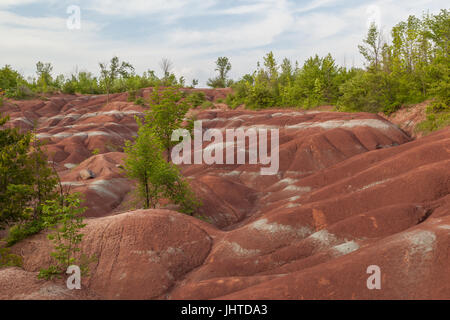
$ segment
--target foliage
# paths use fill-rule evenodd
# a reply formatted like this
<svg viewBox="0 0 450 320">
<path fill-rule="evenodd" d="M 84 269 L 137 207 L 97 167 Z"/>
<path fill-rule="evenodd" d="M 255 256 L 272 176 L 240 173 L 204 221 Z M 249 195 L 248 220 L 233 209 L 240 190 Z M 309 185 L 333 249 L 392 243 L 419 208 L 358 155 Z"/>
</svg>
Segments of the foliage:
<svg viewBox="0 0 450 320">
<path fill-rule="evenodd" d="M 426 14 L 421 18 L 411 16 L 405 21 L 398 23 L 391 31 L 392 43 L 385 42 L 385 37 L 375 24 L 371 25 L 366 36 L 358 47 L 366 62 L 366 69 L 338 67 L 330 54 L 324 57 L 315 56 L 307 59 L 301 67 L 286 58 L 278 65 L 273 53 L 269 52 L 263 59 L 263 66 L 258 62 L 256 71 L 243 77 L 233 84 L 233 94 L 227 96 L 226 102 L 232 109 L 242 105 L 252 109 L 260 109 L 274 107 L 298 107 L 306 109 L 325 104 L 337 105 L 340 111 L 359 111 L 392 113 L 403 105 L 418 103 L 430 99 L 435 99 L 448 106 L 450 101 L 450 69 L 449 52 L 450 18 L 448 10 L 442 10 L 438 15 Z"/>
<path fill-rule="evenodd" d="M 182 99 L 182 94 L 175 88 L 170 87 L 162 90 L 155 88 L 152 93 L 150 99 L 150 107 L 145 112 L 145 123 L 151 130 L 154 136 L 158 138 L 161 143 L 162 148 L 167 151 L 167 155 L 169 159 L 171 147 L 177 143 L 170 140 L 174 130 L 182 128 L 182 125 L 186 114 L 190 107 L 187 101 Z"/>
<path fill-rule="evenodd" d="M 206 101 L 206 98 L 204 92 L 198 91 L 197 91 L 189 94 L 186 98 L 186 102 L 190 104 L 192 108 L 195 108 L 201 105 L 202 105 L 202 103 Z"/>
<path fill-rule="evenodd" d="M 215 71 L 216 71 L 220 74 L 216 77 L 211 79 L 208 79 L 207 84 L 209 86 L 213 88 L 222 88 L 229 87 L 232 83 L 232 81 L 228 79 L 228 74 L 232 67 L 230 62 L 228 58 L 226 57 L 219 57 L 216 61 L 216 67 Z"/>
<path fill-rule="evenodd" d="M 20 99 L 28 97 L 32 94 L 30 89 L 26 86 L 26 82 L 19 72 L 15 71 L 9 65 L 5 65 L 0 71 L 0 90 L 6 98 L 11 98 Z"/>
<path fill-rule="evenodd" d="M 193 79 L 191 84 L 191 88 L 194 88 L 198 85 L 199 81 L 198 79 Z"/>
<path fill-rule="evenodd" d="M 22 257 L 12 253 L 10 248 L 0 248 L 0 268 L 5 267 L 21 267 L 23 263 Z"/>
<path fill-rule="evenodd" d="M 85 256 L 79 257 L 81 254 L 80 242 L 81 243 L 84 235 L 81 231 L 86 225 L 83 221 L 82 215 L 86 209 L 81 207 L 81 201 L 78 194 L 67 195 L 63 204 L 59 201 L 53 200 L 47 201 L 43 208 L 44 225 L 54 231 L 48 235 L 48 239 L 53 242 L 55 251 L 50 254 L 56 263 L 51 265 L 46 269 L 41 269 L 39 273 L 39 278 L 50 279 L 54 277 L 58 277 L 65 272 L 70 265 L 79 265 L 82 270 L 87 270 L 87 266 L 85 261 L 90 259 Z"/>
<path fill-rule="evenodd" d="M 181 175 L 177 167 L 169 162 L 171 147 L 176 143 L 171 140 L 173 131 L 185 127 L 189 128 L 190 122 L 184 126 L 186 114 L 190 107 L 189 101 L 194 104 L 200 95 L 188 96 L 183 100 L 183 92 L 171 87 L 161 90 L 155 87 L 150 98 L 150 107 L 145 112 L 144 119 L 136 118 L 139 128 L 137 137 L 135 141 L 127 141 L 124 151 L 127 155 L 125 162 L 125 170 L 128 176 L 138 182 L 137 192 L 140 198 L 144 200 L 144 208 L 155 208 L 161 198 L 165 198 L 180 206 L 183 213 L 193 214 L 199 205 L 188 183 Z M 167 154 L 167 162 L 163 155 L 164 150 Z"/>
<path fill-rule="evenodd" d="M 107 102 L 109 99 L 109 94 L 112 86 L 115 80 L 120 76 L 125 79 L 133 75 L 134 71 L 134 67 L 130 63 L 126 62 L 120 62 L 119 58 L 115 55 L 110 61 L 109 65 L 104 63 L 99 63 L 100 68 L 101 80 L 101 85 L 105 88 L 107 95 Z"/>
<path fill-rule="evenodd" d="M 45 229 L 44 223 L 41 217 L 40 218 L 19 223 L 13 226 L 8 230 L 8 236 L 4 239 L 8 247 L 12 246 L 17 243 L 27 238 L 32 235 L 36 234 Z"/>
<path fill-rule="evenodd" d="M 427 117 L 425 121 L 419 123 L 416 129 L 418 132 L 422 132 L 426 134 L 440 129 L 450 125 L 450 109 L 449 105 L 438 101 L 435 101 L 427 107 L 426 113 Z"/>
<path fill-rule="evenodd" d="M 197 201 L 187 182 L 181 176 L 176 166 L 171 163 L 166 161 L 163 156 L 164 144 L 151 128 L 136 117 L 139 127 L 138 136 L 134 143 L 127 141 L 125 149 L 127 156 L 125 160 L 125 169 L 129 178 L 137 180 L 138 184 L 137 192 L 140 198 L 144 200 L 144 208 L 155 208 L 161 198 L 166 198 L 181 206 L 181 211 L 190 214 L 194 213 L 198 205 Z"/>
<path fill-rule="evenodd" d="M 145 106 L 145 102 L 144 98 L 140 97 L 138 97 L 134 102 L 134 104 L 138 105 Z"/>
<path fill-rule="evenodd" d="M 32 132 L 20 133 L 16 128 L 9 128 L 2 126 L 8 121 L 8 117 L 0 118 L 0 229 L 11 227 L 6 239 L 7 245 L 11 245 L 43 229 L 42 210 L 45 201 L 54 199 L 58 196 L 56 190 L 57 180 L 55 172 L 49 167 L 47 157 L 41 149 L 41 144 Z"/>
<path fill-rule="evenodd" d="M 209 109 L 214 109 L 215 107 L 214 103 L 213 103 L 210 101 L 205 101 L 200 105 L 202 106 L 200 106 L 202 110 Z"/>
</svg>

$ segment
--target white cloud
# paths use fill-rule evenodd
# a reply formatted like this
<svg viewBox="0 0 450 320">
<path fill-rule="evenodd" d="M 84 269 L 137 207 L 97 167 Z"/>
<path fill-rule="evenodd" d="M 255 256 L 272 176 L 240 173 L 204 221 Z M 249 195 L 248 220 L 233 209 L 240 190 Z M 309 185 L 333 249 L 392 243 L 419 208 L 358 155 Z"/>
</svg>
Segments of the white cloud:
<svg viewBox="0 0 450 320">
<path fill-rule="evenodd" d="M 16 6 L 26 5 L 38 2 L 40 0 L 1 0 L 0 3 L 0 8 L 4 8 Z"/>
<path fill-rule="evenodd" d="M 287 1 L 283 0 L 273 1 L 265 3 L 266 8 L 264 15 L 257 19 L 253 19 L 247 22 L 237 24 L 210 30 L 193 30 L 179 29 L 173 32 L 169 32 L 169 41 L 173 44 L 177 44 L 183 46 L 202 46 L 205 51 L 220 51 L 235 50 L 270 45 L 276 37 L 291 27 L 294 21 L 292 14 L 289 10 Z"/>
<path fill-rule="evenodd" d="M 215 0 L 138 0 L 91 0 L 85 3 L 88 9 L 107 15 L 133 16 L 142 15 L 152 15 L 156 14 L 175 15 L 185 12 L 194 12 L 197 10 L 203 10 L 217 3 Z"/>
<path fill-rule="evenodd" d="M 236 5 L 220 10 L 222 2 L 218 0 L 171 0 L 167 1 L 159 0 L 146 1 L 142 0 L 79 0 L 82 11 L 82 30 L 67 30 L 64 7 L 59 16 L 27 17 L 4 9 L 0 11 L 0 35 L 2 42 L 0 53 L 0 64 L 8 63 L 27 75 L 32 75 L 37 60 L 53 62 L 55 73 L 69 74 L 75 66 L 97 72 L 99 61 L 105 61 L 116 55 L 133 64 L 139 73 L 151 68 L 159 72 L 158 63 L 163 56 L 173 60 L 177 76 L 184 75 L 189 83 L 192 78 L 198 78 L 203 86 L 214 73 L 214 63 L 216 56 L 229 56 L 233 66 L 231 75 L 236 78 L 255 69 L 257 60 L 261 61 L 267 51 L 273 50 L 279 62 L 284 56 L 301 63 L 308 57 L 316 53 L 322 55 L 331 52 L 339 64 L 343 64 L 345 56 L 347 67 L 352 64 L 361 65 L 361 60 L 357 48 L 367 30 L 368 6 L 373 5 L 380 9 L 380 24 L 388 30 L 396 23 L 407 18 L 409 14 L 419 15 L 428 8 L 433 13 L 448 5 L 442 0 L 385 0 L 365 1 L 353 7 L 332 7 L 343 1 L 331 0 L 313 0 L 302 6 L 292 0 L 241 0 Z M 106 36 L 109 26 L 95 21 L 106 21 L 113 23 L 122 23 L 116 20 L 125 17 L 147 18 L 149 29 L 136 30 L 137 39 L 112 38 Z M 0 0 L 0 8 L 7 8 L 13 5 L 27 4 L 38 0 Z M 210 20 L 202 26 L 201 21 L 212 14 L 229 23 L 215 24 Z M 161 25 L 157 35 L 152 34 L 155 25 L 171 21 L 173 25 Z M 196 17 L 198 23 L 189 25 L 182 21 L 188 17 Z M 83 10 L 92 9 L 89 15 L 92 20 L 86 20 Z M 124 24 L 123 29 L 130 27 Z M 55 0 L 45 0 L 49 3 Z"/>
<path fill-rule="evenodd" d="M 313 0 L 315 1 L 310 1 L 310 3 L 295 10 L 296 12 L 300 12 L 302 13 L 307 12 L 320 8 L 327 7 L 340 1 L 336 0 Z"/>
</svg>

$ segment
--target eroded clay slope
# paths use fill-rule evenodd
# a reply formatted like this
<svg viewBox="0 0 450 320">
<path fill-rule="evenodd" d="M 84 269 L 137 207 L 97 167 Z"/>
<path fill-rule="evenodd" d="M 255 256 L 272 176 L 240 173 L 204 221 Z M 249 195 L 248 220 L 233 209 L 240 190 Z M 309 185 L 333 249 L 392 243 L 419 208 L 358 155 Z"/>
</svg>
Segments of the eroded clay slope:
<svg viewBox="0 0 450 320">
<path fill-rule="evenodd" d="M 50 245 L 44 234 L 37 235 L 16 245 L 13 250 L 24 257 L 24 270 L 9 268 L 0 270 L 0 298 L 34 298 L 127 299 L 378 299 L 382 298 L 405 299 L 450 298 L 450 127 L 414 141 L 395 125 L 376 115 L 361 113 L 308 112 L 295 110 L 245 111 L 208 110 L 194 111 L 205 129 L 255 128 L 280 129 L 280 163 L 278 175 L 262 176 L 259 165 L 183 165 L 182 170 L 203 202 L 201 214 L 209 218 L 211 223 L 164 209 L 131 211 L 133 184 L 126 179 L 120 166 L 123 160 L 122 145 L 136 134 L 134 116 L 142 114 L 142 108 L 126 102 L 126 94 L 113 95 L 108 105 L 104 96 L 56 96 L 47 101 L 37 100 L 7 104 L 5 109 L 11 116 L 13 125 L 29 128 L 36 122 L 39 137 L 47 141 L 48 149 L 65 185 L 83 193 L 86 198 L 88 225 L 85 230 L 84 251 L 97 257 L 89 277 L 83 279 L 84 289 L 76 295 L 64 288 L 63 283 L 51 283 L 35 280 L 38 269 L 49 264 Z M 382 273 L 382 290 L 368 290 L 366 269 L 372 265 L 380 266 Z M 217 98 L 220 93 L 209 92 L 209 99 Z"/>
</svg>

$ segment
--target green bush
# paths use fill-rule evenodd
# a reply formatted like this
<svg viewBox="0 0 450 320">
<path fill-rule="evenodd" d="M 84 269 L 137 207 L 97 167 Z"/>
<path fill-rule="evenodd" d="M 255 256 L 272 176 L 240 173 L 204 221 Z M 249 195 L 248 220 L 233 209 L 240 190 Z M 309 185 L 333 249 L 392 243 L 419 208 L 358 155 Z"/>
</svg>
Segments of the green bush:
<svg viewBox="0 0 450 320">
<path fill-rule="evenodd" d="M 71 194 L 66 197 L 63 205 L 60 201 L 47 201 L 43 208 L 45 226 L 53 231 L 47 235 L 48 239 L 54 244 L 54 251 L 50 254 L 55 263 L 50 265 L 48 269 L 41 269 L 37 278 L 49 280 L 55 277 L 59 277 L 64 273 L 70 265 L 78 265 L 85 274 L 88 270 L 88 264 L 96 257 L 88 257 L 82 253 L 80 245 L 84 236 L 82 229 L 86 226 L 82 215 L 86 209 L 81 206 L 81 200 L 78 194 Z"/>
<path fill-rule="evenodd" d="M 444 103 L 439 101 L 435 101 L 428 106 L 426 110 L 426 114 L 427 116 L 426 120 L 418 124 L 416 128 L 416 132 L 422 132 L 426 134 L 430 133 L 437 130 L 450 126 L 450 107 Z"/>
<path fill-rule="evenodd" d="M 201 109 L 205 110 L 206 109 L 214 109 L 215 107 L 214 103 L 213 103 L 209 101 L 206 101 L 201 104 Z"/>
<path fill-rule="evenodd" d="M 21 267 L 23 263 L 22 257 L 12 253 L 11 252 L 10 248 L 0 248 L 0 268 L 5 267 Z"/>
<path fill-rule="evenodd" d="M 24 99 L 33 97 L 35 95 L 31 89 L 26 85 L 25 84 L 21 84 L 14 88 L 7 89 L 6 92 L 6 97 L 13 99 Z"/>
<path fill-rule="evenodd" d="M 136 94 L 137 94 L 136 90 L 129 90 L 128 93 L 127 101 L 130 102 L 134 102 L 136 99 Z"/>
<path fill-rule="evenodd" d="M 206 97 L 204 93 L 205 92 L 198 91 L 197 92 L 193 92 L 186 97 L 186 102 L 190 104 L 192 108 L 196 108 L 201 105 L 202 105 L 202 103 L 206 101 Z"/>
<path fill-rule="evenodd" d="M 143 97 L 139 97 L 135 99 L 134 103 L 135 105 L 139 105 L 143 106 L 145 105 L 145 101 Z"/>
<path fill-rule="evenodd" d="M 7 246 L 11 246 L 27 238 L 32 235 L 37 234 L 45 228 L 43 221 L 40 219 L 36 220 L 28 221 L 22 224 L 15 225 L 10 228 L 7 236 L 4 240 L 6 241 Z"/>
</svg>

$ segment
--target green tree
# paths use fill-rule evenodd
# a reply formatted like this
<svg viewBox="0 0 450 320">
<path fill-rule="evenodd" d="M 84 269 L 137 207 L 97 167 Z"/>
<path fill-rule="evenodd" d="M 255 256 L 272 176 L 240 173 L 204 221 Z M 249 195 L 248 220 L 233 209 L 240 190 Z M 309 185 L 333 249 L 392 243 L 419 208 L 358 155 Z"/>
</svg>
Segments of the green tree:
<svg viewBox="0 0 450 320">
<path fill-rule="evenodd" d="M 193 79 L 192 82 L 191 87 L 194 88 L 199 84 L 199 83 L 198 79 Z"/>
<path fill-rule="evenodd" d="M 29 88 L 27 83 L 20 73 L 13 69 L 9 65 L 5 65 L 4 67 L 0 69 L 0 90 L 4 90 L 4 95 L 9 98 L 16 98 L 18 99 L 26 97 L 27 95 L 31 95 L 31 91 Z"/>
<path fill-rule="evenodd" d="M 29 159 L 28 154 L 31 138 L 31 134 L 28 133 L 24 134 L 20 133 L 16 128 L 9 128 L 4 126 L 10 117 L 2 117 L 0 116 L 0 230 L 10 224 L 25 219 L 27 207 L 32 199 L 33 189 L 32 169 L 29 165 Z"/>
<path fill-rule="evenodd" d="M 281 73 L 279 79 L 280 85 L 283 86 L 289 85 L 294 79 L 294 72 L 293 67 L 291 61 L 287 58 L 285 58 L 282 63 L 280 67 L 281 69 Z"/>
<path fill-rule="evenodd" d="M 47 92 L 49 86 L 51 86 L 53 81 L 52 76 L 51 74 L 53 70 L 53 66 L 49 63 L 44 63 L 40 61 L 36 63 L 36 73 L 38 77 L 37 80 L 37 85 L 39 90 L 45 92 Z"/>
<path fill-rule="evenodd" d="M 59 277 L 64 273 L 70 265 L 78 265 L 84 274 L 87 272 L 88 262 L 92 260 L 92 257 L 87 257 L 81 253 L 80 245 L 84 236 L 81 230 L 86 226 L 82 215 L 86 209 L 81 206 L 81 200 L 78 194 L 72 194 L 67 197 L 63 205 L 57 200 L 47 201 L 43 208 L 43 215 L 46 227 L 54 231 L 48 235 L 48 239 L 52 241 L 54 246 L 55 251 L 51 252 L 51 256 L 55 262 L 46 269 L 41 269 L 38 276 L 39 278 L 48 279 L 55 277 Z"/>
<path fill-rule="evenodd" d="M 6 243 L 11 245 L 43 229 L 42 208 L 45 201 L 56 198 L 56 187 L 57 181 L 56 174 L 48 165 L 47 157 L 41 148 L 41 144 L 32 132 L 20 133 L 17 129 L 5 127 L 8 117 L 0 118 L 0 223 L 0 229 L 10 227 Z"/>
<path fill-rule="evenodd" d="M 228 81 L 228 74 L 232 67 L 228 57 L 220 57 L 215 61 L 216 65 L 215 72 L 216 70 L 219 74 L 216 78 L 210 79 L 208 79 L 207 84 L 209 86 L 213 88 L 223 88 L 228 87 L 231 83 L 229 79 Z"/>
<path fill-rule="evenodd" d="M 101 79 L 107 95 L 107 103 L 109 103 L 109 96 L 111 89 L 114 84 L 115 80 L 120 76 L 126 78 L 134 73 L 134 67 L 130 63 L 126 62 L 120 62 L 119 58 L 115 56 L 111 60 L 109 64 L 99 63 L 101 71 Z"/>
<path fill-rule="evenodd" d="M 33 215 L 32 219 L 37 221 L 40 217 L 42 212 L 42 207 L 45 201 L 54 199 L 57 197 L 56 186 L 58 181 L 57 174 L 48 164 L 48 158 L 42 149 L 42 142 L 37 138 L 36 131 L 34 131 L 31 137 L 30 149 L 28 154 L 29 158 L 29 164 L 31 169 L 33 188 L 32 200 Z"/>
<path fill-rule="evenodd" d="M 190 107 L 187 101 L 183 100 L 183 94 L 175 88 L 170 87 L 160 91 L 159 88 L 155 88 L 152 93 L 150 99 L 150 107 L 145 112 L 145 124 L 150 127 L 154 135 L 161 141 L 163 149 L 166 150 L 168 159 L 170 158 L 170 149 L 177 143 L 170 140 L 174 130 L 182 128 L 185 117 Z"/>
<path fill-rule="evenodd" d="M 126 142 L 125 152 L 127 156 L 125 160 L 125 169 L 128 177 L 137 181 L 138 185 L 137 191 L 140 199 L 144 201 L 144 209 L 155 208 L 161 198 L 166 198 L 177 204 L 179 204 L 182 212 L 192 215 L 199 205 L 187 182 L 181 176 L 176 166 L 164 160 L 163 153 L 163 144 L 159 138 L 150 127 L 145 124 L 138 118 L 136 118 L 139 126 L 138 135 L 134 143 L 130 141 Z"/>
<path fill-rule="evenodd" d="M 373 68 L 374 70 L 378 70 L 381 58 L 382 49 L 383 45 L 383 38 L 381 33 L 375 23 L 373 22 L 369 28 L 366 38 L 363 41 L 364 45 L 358 45 L 359 51 L 363 55 L 367 62 L 369 67 Z"/>
</svg>

